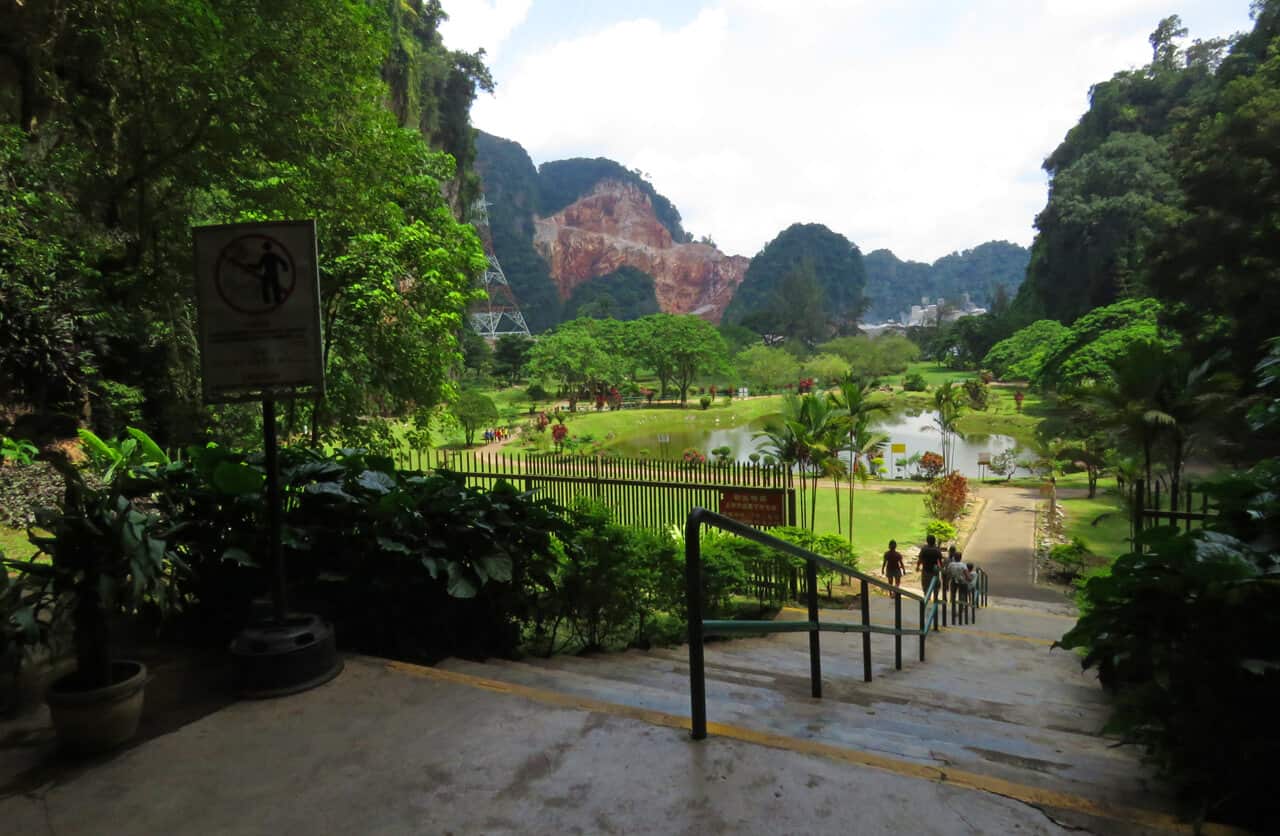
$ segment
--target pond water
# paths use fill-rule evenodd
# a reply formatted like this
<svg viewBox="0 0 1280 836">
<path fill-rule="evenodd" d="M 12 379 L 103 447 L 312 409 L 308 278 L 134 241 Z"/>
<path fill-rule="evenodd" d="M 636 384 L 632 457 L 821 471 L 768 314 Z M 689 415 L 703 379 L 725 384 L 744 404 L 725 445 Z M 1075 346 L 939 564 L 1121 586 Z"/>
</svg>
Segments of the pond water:
<svg viewBox="0 0 1280 836">
<path fill-rule="evenodd" d="M 686 448 L 693 448 L 710 457 L 710 450 L 727 445 L 739 461 L 747 461 L 750 453 L 762 451 L 768 440 L 754 438 L 772 419 L 766 417 L 741 426 L 710 430 L 683 429 L 677 426 L 652 430 L 643 435 L 609 445 L 609 449 L 625 456 L 648 456 L 677 459 Z M 933 424 L 936 413 L 924 411 L 917 413 L 898 413 L 875 424 L 875 431 L 887 434 L 890 442 L 906 445 L 906 454 L 892 454 L 885 448 L 885 466 L 896 463 L 916 453 L 940 452 L 940 437 Z M 986 435 L 970 434 L 954 442 L 955 467 L 966 477 L 979 477 L 978 454 L 985 452 L 994 456 L 1017 445 L 1012 437 L 998 434 Z M 898 468 L 898 476 L 905 474 Z"/>
</svg>

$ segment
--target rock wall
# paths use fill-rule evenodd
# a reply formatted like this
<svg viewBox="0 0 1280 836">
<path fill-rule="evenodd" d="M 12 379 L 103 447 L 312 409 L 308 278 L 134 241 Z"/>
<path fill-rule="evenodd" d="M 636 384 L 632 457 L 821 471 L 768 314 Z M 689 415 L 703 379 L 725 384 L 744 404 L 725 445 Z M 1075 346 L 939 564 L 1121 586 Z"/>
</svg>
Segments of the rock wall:
<svg viewBox="0 0 1280 836">
<path fill-rule="evenodd" d="M 576 286 L 627 265 L 653 276 L 658 303 L 665 313 L 693 313 L 718 324 L 737 287 L 741 284 L 751 259 L 725 255 L 711 245 L 674 242 L 666 228 L 658 221 L 648 196 L 636 186 L 606 179 L 597 184 L 593 191 L 550 217 L 535 219 L 534 247 L 547 263 L 562 300 L 566 300 Z"/>
</svg>

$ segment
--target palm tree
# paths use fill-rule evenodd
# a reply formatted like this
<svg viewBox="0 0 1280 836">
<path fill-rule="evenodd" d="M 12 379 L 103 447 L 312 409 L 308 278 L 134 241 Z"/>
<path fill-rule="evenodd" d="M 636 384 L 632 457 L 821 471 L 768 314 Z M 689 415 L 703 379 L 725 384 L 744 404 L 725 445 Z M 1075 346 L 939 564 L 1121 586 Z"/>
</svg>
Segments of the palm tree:
<svg viewBox="0 0 1280 836">
<path fill-rule="evenodd" d="M 963 389 L 953 386 L 952 380 L 947 380 L 934 391 L 935 416 L 933 420 L 934 427 L 940 432 L 942 452 L 944 463 L 944 473 L 951 473 L 954 457 L 954 438 L 963 437 L 957 426 L 958 420 L 964 408 L 965 396 Z"/>
<path fill-rule="evenodd" d="M 770 421 L 761 432 L 755 433 L 754 438 L 766 440 L 766 444 L 761 447 L 763 453 L 774 458 L 785 468 L 789 483 L 794 469 L 797 465 L 803 466 L 809 459 L 809 450 L 803 438 L 802 407 L 801 399 L 794 395 L 787 395 L 783 401 L 780 421 Z M 805 503 L 805 482 L 802 475 L 799 491 L 801 518 L 801 527 L 803 527 L 807 507 Z"/>
<path fill-rule="evenodd" d="M 832 408 L 840 414 L 844 431 L 848 433 L 848 445 L 844 448 L 851 452 L 850 473 L 850 492 L 848 510 L 848 535 L 852 546 L 853 528 L 853 476 L 857 475 L 858 455 L 867 451 L 859 449 L 858 434 L 860 429 L 865 433 L 875 413 L 887 411 L 887 405 L 883 402 L 872 402 L 870 396 L 876 384 L 875 379 L 864 379 L 850 373 L 839 382 L 835 391 L 828 394 L 828 399 Z M 837 511 L 838 515 L 838 486 L 837 482 Z"/>
</svg>

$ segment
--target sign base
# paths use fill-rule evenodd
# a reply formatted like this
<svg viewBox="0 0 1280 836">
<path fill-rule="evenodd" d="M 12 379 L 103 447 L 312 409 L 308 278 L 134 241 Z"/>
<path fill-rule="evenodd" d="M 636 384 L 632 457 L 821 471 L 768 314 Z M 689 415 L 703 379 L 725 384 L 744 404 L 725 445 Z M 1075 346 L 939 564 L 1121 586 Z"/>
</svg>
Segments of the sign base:
<svg viewBox="0 0 1280 836">
<path fill-rule="evenodd" d="M 283 621 L 269 620 L 254 623 L 242 630 L 233 641 L 230 648 L 234 662 L 234 687 L 237 694 L 246 698 L 268 698 L 294 694 L 322 685 L 337 676 L 343 670 L 343 663 L 337 652 L 334 629 L 317 615 L 291 613 Z"/>
</svg>

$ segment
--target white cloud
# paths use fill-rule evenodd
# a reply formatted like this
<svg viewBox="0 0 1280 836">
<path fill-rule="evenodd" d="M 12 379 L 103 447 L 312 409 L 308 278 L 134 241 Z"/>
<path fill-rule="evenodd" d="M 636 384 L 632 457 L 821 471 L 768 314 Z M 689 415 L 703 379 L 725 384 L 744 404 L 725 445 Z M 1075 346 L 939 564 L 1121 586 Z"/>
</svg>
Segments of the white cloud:
<svg viewBox="0 0 1280 836">
<path fill-rule="evenodd" d="M 1146 36 L 1162 13 L 1152 0 L 1088 0 L 1087 9 L 1061 0 L 941 4 L 919 0 L 890 4 L 833 0 L 721 0 L 678 27 L 643 18 L 618 22 L 590 34 L 549 44 L 536 53 L 508 56 L 496 96 L 480 98 L 472 114 L 479 128 L 520 142 L 538 162 L 570 156 L 606 156 L 649 173 L 656 188 L 674 202 L 694 235 L 710 234 L 727 251 L 751 255 L 793 222 L 822 222 L 868 251 L 886 246 L 902 257 L 927 260 L 995 238 L 1029 243 L 1046 192 L 1039 165 L 1086 108 L 1088 86 L 1148 59 Z"/>
<path fill-rule="evenodd" d="M 524 22 L 528 15 L 532 0 L 445 0 L 443 7 L 449 18 L 440 26 L 441 36 L 448 48 L 470 52 L 483 48 L 491 62 L 499 52 L 502 45 L 514 29 Z"/>
</svg>

